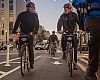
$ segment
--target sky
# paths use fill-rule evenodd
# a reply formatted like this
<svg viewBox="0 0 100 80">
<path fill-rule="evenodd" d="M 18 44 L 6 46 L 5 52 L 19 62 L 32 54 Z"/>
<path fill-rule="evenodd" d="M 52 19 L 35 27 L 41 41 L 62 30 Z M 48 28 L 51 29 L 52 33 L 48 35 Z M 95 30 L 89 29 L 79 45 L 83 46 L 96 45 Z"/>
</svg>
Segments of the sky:
<svg viewBox="0 0 100 80">
<path fill-rule="evenodd" d="M 69 1 L 65 0 L 32 0 L 32 2 L 34 2 L 36 6 L 36 12 L 38 13 L 40 25 L 44 26 L 44 28 L 48 31 L 52 32 L 53 30 L 56 31 L 57 29 L 57 23 L 60 16 L 63 12 L 63 5 Z"/>
</svg>

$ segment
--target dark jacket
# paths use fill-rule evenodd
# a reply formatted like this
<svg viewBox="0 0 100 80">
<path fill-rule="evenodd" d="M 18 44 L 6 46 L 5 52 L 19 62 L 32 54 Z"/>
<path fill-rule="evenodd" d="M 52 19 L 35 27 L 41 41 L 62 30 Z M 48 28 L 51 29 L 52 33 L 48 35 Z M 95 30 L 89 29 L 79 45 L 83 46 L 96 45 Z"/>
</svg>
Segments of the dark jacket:
<svg viewBox="0 0 100 80">
<path fill-rule="evenodd" d="M 63 28 L 64 30 L 72 33 L 75 29 L 76 25 L 76 22 L 79 26 L 79 19 L 76 13 L 72 12 L 70 12 L 67 14 L 63 13 L 60 17 L 59 21 L 58 19 L 57 27 L 57 31 L 60 31 L 62 26 L 63 26 Z M 80 26 L 79 27 L 80 29 L 84 29 Z"/>
<path fill-rule="evenodd" d="M 58 41 L 58 39 L 57 35 L 50 35 L 49 40 L 49 42 L 53 42 Z"/>
<path fill-rule="evenodd" d="M 25 33 L 32 32 L 37 33 L 39 28 L 39 22 L 37 13 L 33 13 L 26 11 L 25 12 L 21 12 L 18 16 L 16 21 L 14 27 L 13 31 L 15 32 L 18 28 L 19 26 L 21 31 L 21 32 Z"/>
</svg>

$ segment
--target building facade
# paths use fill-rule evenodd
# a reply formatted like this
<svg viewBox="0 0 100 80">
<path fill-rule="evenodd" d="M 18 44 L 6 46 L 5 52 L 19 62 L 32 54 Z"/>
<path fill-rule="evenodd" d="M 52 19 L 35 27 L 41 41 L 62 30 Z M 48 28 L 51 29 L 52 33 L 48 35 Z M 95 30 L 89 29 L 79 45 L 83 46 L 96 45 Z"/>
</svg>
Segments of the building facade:
<svg viewBox="0 0 100 80">
<path fill-rule="evenodd" d="M 15 22 L 16 18 L 20 12 L 24 11 L 25 9 L 26 0 L 0 0 L 0 42 L 3 42 L 8 41 L 9 43 L 9 38 L 13 38 L 12 34 L 11 34 L 13 26 Z"/>
</svg>

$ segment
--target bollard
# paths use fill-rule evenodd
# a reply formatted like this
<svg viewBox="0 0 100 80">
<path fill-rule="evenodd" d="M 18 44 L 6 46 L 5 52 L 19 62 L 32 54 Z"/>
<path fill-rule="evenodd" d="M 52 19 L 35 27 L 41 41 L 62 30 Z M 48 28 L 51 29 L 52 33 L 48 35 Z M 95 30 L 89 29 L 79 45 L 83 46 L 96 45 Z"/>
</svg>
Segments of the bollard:
<svg viewBox="0 0 100 80">
<path fill-rule="evenodd" d="M 9 52 L 9 49 L 10 47 L 8 43 L 7 48 L 7 60 L 5 65 L 3 66 L 10 66 L 9 61 L 9 54 L 10 56 Z"/>
</svg>

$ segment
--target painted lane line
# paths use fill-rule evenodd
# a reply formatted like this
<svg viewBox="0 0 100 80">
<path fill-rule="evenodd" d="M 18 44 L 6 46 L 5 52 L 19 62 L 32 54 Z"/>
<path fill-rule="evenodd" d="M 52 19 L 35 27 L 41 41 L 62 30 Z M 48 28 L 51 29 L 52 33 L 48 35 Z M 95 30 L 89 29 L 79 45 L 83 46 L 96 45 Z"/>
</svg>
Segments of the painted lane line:
<svg viewBox="0 0 100 80">
<path fill-rule="evenodd" d="M 15 58 L 8 61 L 12 61 L 20 59 L 20 57 L 17 57 L 19 58 Z M 7 62 L 5 60 L 4 62 L 0 62 L 0 64 L 3 64 Z M 39 56 L 38 55 L 38 57 L 39 57 Z"/>
<path fill-rule="evenodd" d="M 86 67 L 81 64 L 78 62 L 77 61 L 77 65 L 85 72 L 86 71 Z"/>
<path fill-rule="evenodd" d="M 78 59 L 80 60 L 87 64 L 88 64 L 88 61 L 84 59 Z"/>
<path fill-rule="evenodd" d="M 19 64 L 21 62 L 10 62 L 8 63 L 13 63 L 17 64 L 18 63 Z"/>
<path fill-rule="evenodd" d="M 0 71 L 0 74 L 5 74 L 7 72 Z"/>
<path fill-rule="evenodd" d="M 19 69 L 21 67 L 19 66 L 13 69 L 14 70 L 9 71 L 4 74 L 0 76 L 0 79 L 6 76 Z M 38 57 L 33 60 L 36 60 L 38 59 L 42 56 L 38 56 Z"/>
<path fill-rule="evenodd" d="M 12 61 L 20 59 L 19 57 L 17 58 L 15 58 L 8 61 Z M 6 61 L 2 62 L 0 62 L 0 64 L 6 63 Z"/>
<path fill-rule="evenodd" d="M 14 69 L 0 76 L 0 79 L 4 77 L 13 72 L 20 68 L 20 66 L 19 66 Z"/>
</svg>

